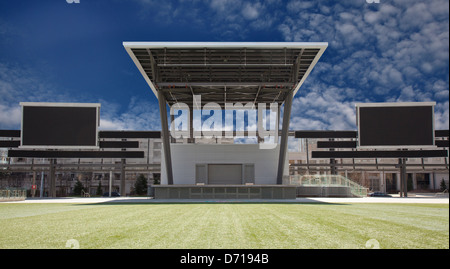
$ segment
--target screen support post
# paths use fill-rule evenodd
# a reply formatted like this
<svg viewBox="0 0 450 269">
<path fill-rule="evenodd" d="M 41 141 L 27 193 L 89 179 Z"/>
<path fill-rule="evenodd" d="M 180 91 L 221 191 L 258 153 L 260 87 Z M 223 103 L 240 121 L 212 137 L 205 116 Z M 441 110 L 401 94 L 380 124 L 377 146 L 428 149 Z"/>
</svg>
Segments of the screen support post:
<svg viewBox="0 0 450 269">
<path fill-rule="evenodd" d="M 50 159 L 49 179 L 49 192 L 48 196 L 51 197 L 56 197 L 56 175 L 55 171 L 56 159 Z"/>
<path fill-rule="evenodd" d="M 406 166 L 406 162 L 407 158 L 399 158 L 399 163 L 398 167 L 400 170 L 400 197 L 407 197 L 407 179 Z"/>
</svg>

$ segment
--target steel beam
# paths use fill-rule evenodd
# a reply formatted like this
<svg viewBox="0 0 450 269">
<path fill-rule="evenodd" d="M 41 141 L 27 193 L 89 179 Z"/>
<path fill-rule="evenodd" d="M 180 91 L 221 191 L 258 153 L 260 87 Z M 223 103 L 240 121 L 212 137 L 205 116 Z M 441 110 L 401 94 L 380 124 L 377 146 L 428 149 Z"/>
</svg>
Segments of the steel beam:
<svg viewBox="0 0 450 269">
<path fill-rule="evenodd" d="M 170 143 L 170 137 L 168 124 L 168 120 L 166 106 L 166 100 L 163 93 L 160 91 L 158 91 L 158 99 L 160 112 L 161 128 L 161 134 L 163 149 L 164 150 L 165 164 L 167 179 L 168 184 L 171 185 L 173 184 L 173 175 L 171 158 Z"/>
<path fill-rule="evenodd" d="M 291 92 L 287 94 L 284 105 L 283 119 L 280 145 L 279 158 L 278 169 L 277 180 L 277 184 L 282 184 L 283 182 L 283 177 L 284 167 L 286 159 L 287 146 L 289 131 L 289 125 L 291 109 L 293 97 L 293 91 L 291 91 Z"/>
<path fill-rule="evenodd" d="M 203 87 L 221 87 L 225 86 L 230 87 L 257 87 L 261 86 L 270 87 L 278 87 L 282 86 L 287 87 L 291 87 L 295 83 L 282 81 L 276 82 L 250 82 L 246 81 L 240 82 L 207 82 L 203 81 L 193 82 L 179 82 L 173 81 L 175 82 L 160 82 L 156 84 L 160 87 L 190 87 L 194 86 Z"/>
</svg>

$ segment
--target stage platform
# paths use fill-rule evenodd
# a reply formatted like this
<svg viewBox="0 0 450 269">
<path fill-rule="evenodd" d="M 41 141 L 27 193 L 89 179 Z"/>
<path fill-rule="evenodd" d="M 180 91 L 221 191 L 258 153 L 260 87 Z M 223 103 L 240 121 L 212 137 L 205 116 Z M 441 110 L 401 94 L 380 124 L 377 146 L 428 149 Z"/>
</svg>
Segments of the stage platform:
<svg viewBox="0 0 450 269">
<path fill-rule="evenodd" d="M 296 186 L 286 185 L 153 185 L 152 187 L 151 193 L 155 199 L 296 199 Z"/>
</svg>

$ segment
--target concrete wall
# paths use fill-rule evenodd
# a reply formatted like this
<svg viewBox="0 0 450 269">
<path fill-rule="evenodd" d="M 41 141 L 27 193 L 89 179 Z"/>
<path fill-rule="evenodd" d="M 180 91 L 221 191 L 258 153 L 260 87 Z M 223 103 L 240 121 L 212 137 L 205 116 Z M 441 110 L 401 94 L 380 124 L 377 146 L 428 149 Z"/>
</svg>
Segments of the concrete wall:
<svg viewBox="0 0 450 269">
<path fill-rule="evenodd" d="M 297 187 L 297 196 L 302 197 L 353 197 L 351 190 L 349 187 L 341 186 L 299 186 L 301 187 Z"/>
<path fill-rule="evenodd" d="M 155 199 L 296 199 L 296 186 L 276 185 L 256 185 L 248 186 L 244 185 L 236 187 L 237 186 L 223 185 L 188 186 L 166 185 L 153 185 Z"/>
<path fill-rule="evenodd" d="M 273 149 L 260 149 L 258 144 L 228 144 L 224 145 L 218 144 L 171 144 L 171 150 L 174 184 L 195 184 L 195 168 L 196 164 L 248 164 L 253 163 L 255 166 L 255 184 L 276 184 L 277 171 L 278 167 L 279 149 L 279 145 Z M 162 155 L 161 172 L 161 184 L 167 184 L 167 179 L 164 158 Z M 284 172 L 285 175 L 288 175 L 288 161 L 286 161 Z"/>
</svg>

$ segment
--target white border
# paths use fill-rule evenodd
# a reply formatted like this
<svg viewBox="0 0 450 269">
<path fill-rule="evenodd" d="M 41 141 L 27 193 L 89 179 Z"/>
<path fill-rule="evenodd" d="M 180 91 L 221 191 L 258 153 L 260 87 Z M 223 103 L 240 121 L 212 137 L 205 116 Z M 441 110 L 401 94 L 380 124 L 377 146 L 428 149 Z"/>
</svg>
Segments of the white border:
<svg viewBox="0 0 450 269">
<path fill-rule="evenodd" d="M 358 107 L 390 107 L 409 106 L 435 106 L 436 104 L 436 102 L 389 102 L 391 103 L 387 102 L 383 103 L 379 102 L 381 103 L 355 103 L 355 106 Z"/>
<path fill-rule="evenodd" d="M 151 80 L 150 80 L 139 62 L 132 51 L 132 49 L 144 49 L 167 48 L 254 48 L 263 49 L 265 48 L 270 49 L 299 48 L 297 49 L 306 48 L 314 48 L 319 49 L 319 51 L 300 81 L 296 84 L 293 94 L 295 95 L 318 61 L 328 46 L 328 42 L 123 42 L 123 45 L 133 61 L 157 98 L 157 91 L 155 86 Z"/>
<path fill-rule="evenodd" d="M 325 46 L 329 46 L 327 42 L 123 42 L 123 45 L 127 48 L 267 48 L 271 49 L 280 48 L 317 48 Z"/>
<path fill-rule="evenodd" d="M 357 148 L 362 149 L 405 149 L 409 148 L 414 149 L 427 148 L 434 149 L 438 147 L 435 144 L 435 116 L 434 109 L 436 102 L 392 102 L 388 103 L 355 103 L 356 111 L 356 120 L 358 141 L 357 144 Z M 410 107 L 412 106 L 433 106 L 432 113 L 432 126 L 433 132 L 432 137 L 433 145 L 413 145 L 391 146 L 360 146 L 360 134 L 359 113 L 360 115 L 359 109 L 362 107 Z"/>
<path fill-rule="evenodd" d="M 100 111 L 101 103 L 62 103 L 40 102 L 20 102 L 19 104 L 21 107 L 22 114 L 21 119 L 21 131 L 20 144 L 19 148 L 24 149 L 95 149 L 99 150 L 99 141 L 98 136 L 100 121 Z M 95 142 L 95 146 L 57 146 L 47 145 L 43 146 L 23 145 L 23 109 L 25 106 L 36 107 L 95 107 L 97 111 L 96 124 L 96 129 L 95 133 L 97 138 Z"/>
</svg>

